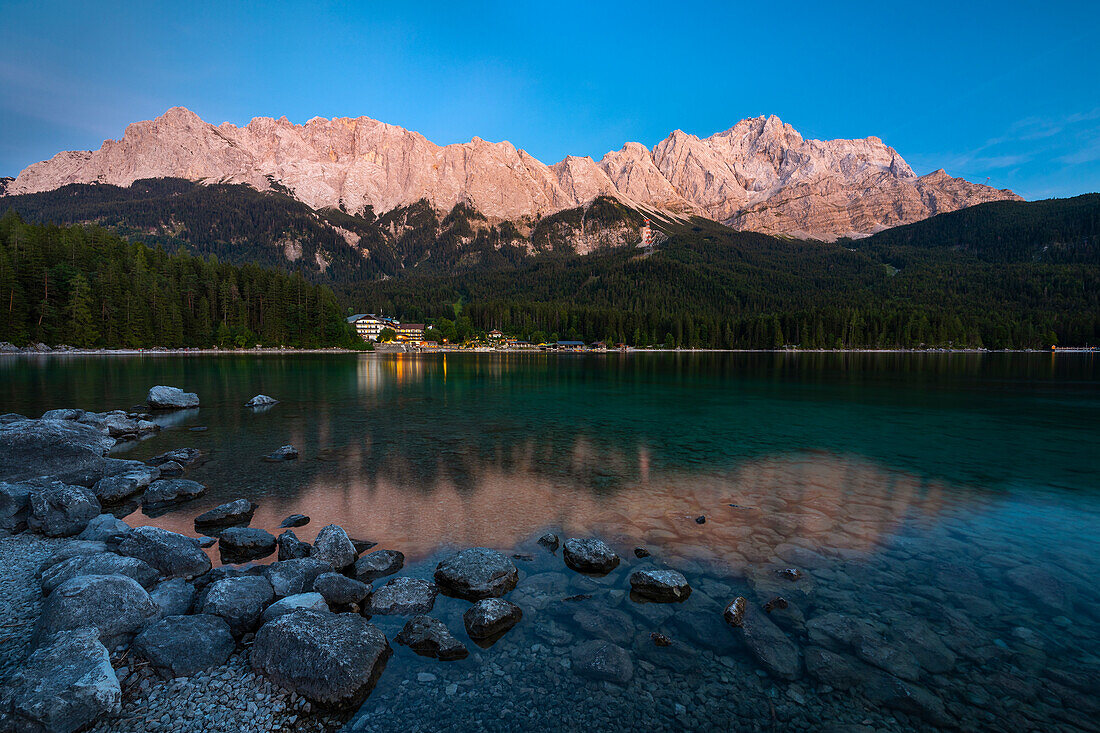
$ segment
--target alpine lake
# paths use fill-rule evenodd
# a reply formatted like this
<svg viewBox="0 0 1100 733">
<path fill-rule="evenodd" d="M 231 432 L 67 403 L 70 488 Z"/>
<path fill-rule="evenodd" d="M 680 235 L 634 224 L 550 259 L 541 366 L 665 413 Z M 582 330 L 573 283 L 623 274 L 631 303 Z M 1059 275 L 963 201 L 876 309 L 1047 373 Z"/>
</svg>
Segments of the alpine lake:
<svg viewBox="0 0 1100 733">
<path fill-rule="evenodd" d="M 141 405 L 151 385 L 172 385 L 200 394 L 201 408 L 159 415 L 160 434 L 116 447 L 111 455 L 142 460 L 174 448 L 197 447 L 203 454 L 185 475 L 207 486 L 207 494 L 152 517 L 133 507 L 118 511 L 130 525 L 151 524 L 195 536 L 194 516 L 240 496 L 259 505 L 250 525 L 277 534 L 284 516 L 301 512 L 312 520 L 294 531 L 307 542 L 327 523 L 406 556 L 399 574 L 431 580 L 439 559 L 462 547 L 490 547 L 514 556 L 520 582 L 506 597 L 523 609 L 523 620 L 493 643 L 482 647 L 467 637 L 461 617 L 470 602 L 439 595 L 432 612 L 470 651 L 456 662 L 423 657 L 392 641 L 407 618 L 375 615 L 394 652 L 368 699 L 346 720 L 346 730 L 777 730 L 893 731 L 942 729 L 1024 731 L 1100 731 L 1100 360 L 1093 354 L 701 353 L 373 355 L 369 354 L 33 356 L 0 359 L 0 411 L 35 416 L 62 406 L 100 411 Z M 623 560 L 603 577 L 575 573 L 537 539 L 545 534 L 605 540 Z M 671 568 L 685 574 L 693 592 L 680 603 L 652 603 L 631 594 L 629 575 L 642 568 Z M 738 595 L 767 620 L 756 636 L 726 624 L 722 611 Z M 621 650 L 595 678 L 583 652 L 590 640 L 609 641 Z M 301 451 L 297 461 L 269 462 L 262 457 L 287 443 Z M 255 410 L 243 406 L 255 394 L 271 395 L 279 404 Z"/>
</svg>

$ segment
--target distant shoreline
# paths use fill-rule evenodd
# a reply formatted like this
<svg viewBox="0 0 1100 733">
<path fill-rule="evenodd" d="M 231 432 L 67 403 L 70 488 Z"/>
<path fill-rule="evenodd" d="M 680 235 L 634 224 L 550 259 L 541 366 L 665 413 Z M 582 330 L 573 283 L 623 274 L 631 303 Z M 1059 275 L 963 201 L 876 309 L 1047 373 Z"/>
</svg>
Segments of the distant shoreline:
<svg viewBox="0 0 1100 733">
<path fill-rule="evenodd" d="M 397 354 L 415 356 L 445 354 L 542 355 L 678 353 L 686 354 L 709 353 L 833 354 L 994 354 L 1002 353 L 1023 354 L 1089 354 L 1100 353 L 1100 347 L 1067 347 L 1054 350 L 1040 349 L 989 350 L 985 349 L 905 349 L 901 348 L 823 349 L 637 349 L 594 351 L 519 349 L 514 350 L 441 348 L 427 350 L 382 348 L 369 351 L 332 347 L 312 349 L 278 348 L 231 349 L 201 348 L 161 349 L 68 349 L 0 351 L 0 357 L 83 356 L 223 356 L 335 354 L 390 355 Z"/>
</svg>

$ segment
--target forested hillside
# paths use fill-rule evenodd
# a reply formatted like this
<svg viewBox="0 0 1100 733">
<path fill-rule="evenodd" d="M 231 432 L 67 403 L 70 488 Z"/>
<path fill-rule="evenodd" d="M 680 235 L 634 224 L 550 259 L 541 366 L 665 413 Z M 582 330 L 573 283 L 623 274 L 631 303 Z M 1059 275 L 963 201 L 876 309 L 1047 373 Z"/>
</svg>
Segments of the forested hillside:
<svg viewBox="0 0 1100 733">
<path fill-rule="evenodd" d="M 160 248 L 127 241 L 99 227 L 35 225 L 26 223 L 10 211 L 0 219 L 0 340 L 21 344 L 39 342 L 79 346 L 150 347 L 282 345 L 308 347 L 355 344 L 355 334 L 346 326 L 340 304 L 330 289 L 309 283 L 299 274 L 289 275 L 255 265 L 236 266 L 183 253 L 169 254 Z"/>
</svg>

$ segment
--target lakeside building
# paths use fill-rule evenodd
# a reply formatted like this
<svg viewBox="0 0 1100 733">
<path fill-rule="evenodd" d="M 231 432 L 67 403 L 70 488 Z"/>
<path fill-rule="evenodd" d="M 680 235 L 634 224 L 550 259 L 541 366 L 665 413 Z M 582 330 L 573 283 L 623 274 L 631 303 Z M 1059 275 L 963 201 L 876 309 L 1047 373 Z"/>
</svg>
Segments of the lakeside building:
<svg viewBox="0 0 1100 733">
<path fill-rule="evenodd" d="M 504 335 L 501 331 L 495 329 L 490 331 L 489 331 L 487 335 L 490 340 L 498 340 L 502 339 Z"/>
<path fill-rule="evenodd" d="M 401 324 L 395 319 L 373 314 L 357 314 L 346 318 L 347 322 L 354 325 L 359 336 L 365 341 L 377 341 L 383 329 L 389 328 L 397 332 Z M 421 324 L 421 337 L 423 328 Z"/>
<path fill-rule="evenodd" d="M 425 324 L 421 323 L 412 323 L 410 324 L 395 324 L 394 328 L 396 335 L 396 340 L 400 342 L 409 342 L 418 343 L 423 340 Z"/>
</svg>

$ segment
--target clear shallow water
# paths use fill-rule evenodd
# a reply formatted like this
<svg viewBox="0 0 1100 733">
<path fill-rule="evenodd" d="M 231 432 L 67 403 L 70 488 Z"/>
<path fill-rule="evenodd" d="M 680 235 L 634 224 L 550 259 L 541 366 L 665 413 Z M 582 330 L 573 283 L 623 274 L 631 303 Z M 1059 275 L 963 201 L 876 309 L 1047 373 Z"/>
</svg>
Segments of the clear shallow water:
<svg viewBox="0 0 1100 733">
<path fill-rule="evenodd" d="M 1100 669 L 1100 575 L 1094 565 L 1100 549 L 1100 364 L 1091 355 L 711 354 L 610 355 L 598 356 L 497 355 L 196 357 L 20 357 L 0 360 L 0 410 L 34 415 L 59 406 L 103 410 L 140 404 L 152 384 L 173 384 L 201 394 L 202 409 L 170 418 L 159 437 L 119 448 L 119 455 L 142 459 L 174 447 L 198 446 L 205 460 L 187 474 L 210 487 L 207 495 L 160 517 L 131 514 L 126 520 L 192 533 L 194 515 L 241 495 L 261 505 L 251 525 L 274 531 L 285 515 L 302 511 L 314 520 L 296 533 L 307 540 L 330 521 L 408 556 L 404 574 L 427 578 L 448 548 L 483 545 L 531 556 L 517 561 L 522 581 L 510 597 L 524 608 L 525 620 L 489 649 L 472 648 L 469 660 L 444 663 L 416 656 L 398 645 L 375 691 L 348 725 L 357 730 L 468 728 L 820 729 L 824 721 L 896 731 L 952 722 L 966 729 L 1094 730 Z M 781 593 L 791 607 L 771 615 L 806 658 L 797 681 L 773 679 L 721 619 L 722 608 L 737 594 L 761 604 Z M 625 561 L 601 580 L 577 575 L 533 542 L 546 529 L 565 536 L 598 536 L 612 544 Z M 634 675 L 626 687 L 583 679 L 572 671 L 572 650 L 589 638 L 608 638 L 628 651 Z M 628 597 L 630 570 L 655 564 L 682 570 L 696 589 L 688 601 L 674 606 L 636 603 Z M 838 613 L 869 623 L 892 660 L 822 633 Z M 907 673 L 920 705 L 884 696 L 876 669 Z M 440 597 L 434 612 L 463 640 L 462 601 Z M 266 464 L 260 457 L 288 441 L 303 454 L 295 464 Z M 240 406 L 261 391 L 282 401 L 257 414 Z M 820 648 L 832 650 L 856 672 L 820 665 Z M 775 568 L 798 567 L 804 580 L 779 583 Z M 392 640 L 403 620 L 374 618 Z M 653 630 L 673 638 L 671 648 L 653 646 Z M 637 561 L 631 549 L 648 547 L 654 558 Z"/>
</svg>

